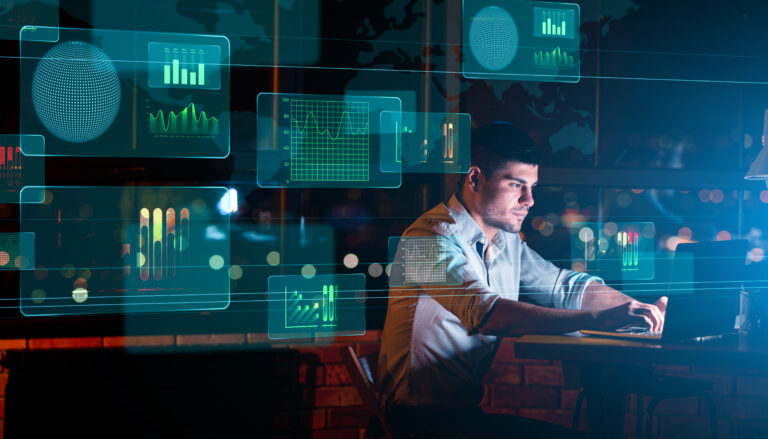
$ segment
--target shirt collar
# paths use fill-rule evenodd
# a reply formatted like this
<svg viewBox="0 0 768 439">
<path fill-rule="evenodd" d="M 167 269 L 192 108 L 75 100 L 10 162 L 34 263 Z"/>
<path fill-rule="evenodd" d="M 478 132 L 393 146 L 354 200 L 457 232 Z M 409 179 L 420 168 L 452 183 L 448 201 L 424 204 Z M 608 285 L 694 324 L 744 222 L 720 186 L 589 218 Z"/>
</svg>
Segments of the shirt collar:
<svg viewBox="0 0 768 439">
<path fill-rule="evenodd" d="M 447 207 L 451 216 L 455 221 L 465 240 L 469 245 L 475 246 L 478 241 L 486 245 L 486 236 L 480 227 L 471 216 L 465 207 L 458 198 L 455 193 L 448 202 Z M 506 236 L 507 232 L 500 230 L 492 241 L 493 245 L 497 247 L 499 251 L 504 251 L 506 242 Z"/>
<path fill-rule="evenodd" d="M 480 226 L 476 223 L 462 203 L 458 199 L 455 193 L 450 199 L 447 206 L 451 216 L 455 221 L 460 230 L 464 240 L 469 244 L 474 246 L 477 242 L 486 243 L 486 237 Z"/>
</svg>

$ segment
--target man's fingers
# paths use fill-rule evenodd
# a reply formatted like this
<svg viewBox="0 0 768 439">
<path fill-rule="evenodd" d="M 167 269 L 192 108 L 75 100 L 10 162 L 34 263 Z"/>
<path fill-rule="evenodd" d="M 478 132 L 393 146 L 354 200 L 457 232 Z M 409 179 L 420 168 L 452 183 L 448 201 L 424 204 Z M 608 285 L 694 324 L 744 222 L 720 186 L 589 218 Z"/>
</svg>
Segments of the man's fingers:
<svg viewBox="0 0 768 439">
<path fill-rule="evenodd" d="M 636 315 L 639 326 L 641 326 L 646 327 L 650 329 L 653 328 L 653 323 L 651 319 L 646 315 L 642 314 L 638 315 Z"/>
<path fill-rule="evenodd" d="M 663 323 L 664 317 L 660 310 L 654 305 L 643 303 L 637 303 L 635 307 L 635 312 L 647 316 L 651 320 L 651 324 L 649 326 L 650 330 L 656 331 L 661 330 Z"/>
<path fill-rule="evenodd" d="M 657 301 L 653 304 L 658 307 L 662 314 L 665 314 L 668 302 L 668 298 L 667 296 L 663 296 L 657 300 Z"/>
</svg>

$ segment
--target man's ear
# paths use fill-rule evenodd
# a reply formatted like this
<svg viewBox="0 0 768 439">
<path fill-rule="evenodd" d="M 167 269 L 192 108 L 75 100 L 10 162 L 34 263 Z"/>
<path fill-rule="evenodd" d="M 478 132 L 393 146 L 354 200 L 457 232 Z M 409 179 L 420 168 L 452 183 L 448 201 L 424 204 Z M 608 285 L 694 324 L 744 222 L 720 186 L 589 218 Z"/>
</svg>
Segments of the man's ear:
<svg viewBox="0 0 768 439">
<path fill-rule="evenodd" d="M 482 172 L 477 166 L 471 166 L 467 174 L 467 183 L 471 191 L 476 192 L 478 191 L 479 187 L 480 180 Z"/>
</svg>

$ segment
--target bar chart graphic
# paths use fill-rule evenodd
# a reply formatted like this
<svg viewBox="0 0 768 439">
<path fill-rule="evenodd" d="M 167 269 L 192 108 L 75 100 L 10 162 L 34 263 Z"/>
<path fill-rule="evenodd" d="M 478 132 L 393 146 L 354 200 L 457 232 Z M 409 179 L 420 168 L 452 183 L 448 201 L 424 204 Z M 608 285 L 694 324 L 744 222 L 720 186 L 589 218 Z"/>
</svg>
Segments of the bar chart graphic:
<svg viewBox="0 0 768 439">
<path fill-rule="evenodd" d="M 19 146 L 0 146 L 0 184 L 6 188 L 19 188 L 21 185 L 23 167 L 21 159 L 22 154 Z"/>
<path fill-rule="evenodd" d="M 165 88 L 219 89 L 221 85 L 220 67 L 221 63 L 221 47 L 213 45 L 203 45 L 177 44 L 150 42 L 148 46 L 149 68 L 149 87 Z"/>
<path fill-rule="evenodd" d="M 183 266 L 189 249 L 190 233 L 190 222 L 189 211 L 186 207 L 180 210 L 177 218 L 176 209 L 170 207 L 164 211 L 159 208 L 153 209 L 150 216 L 150 209 L 145 207 L 140 210 L 139 217 L 139 251 L 137 255 L 137 264 L 142 281 L 149 281 L 151 272 L 153 280 L 159 280 L 166 278 L 172 278 L 176 277 L 177 267 Z"/>
<path fill-rule="evenodd" d="M 557 9 L 534 7 L 534 24 L 533 28 L 535 37 L 548 37 L 567 38 L 571 39 L 575 37 L 575 11 L 572 9 Z"/>
<path fill-rule="evenodd" d="M 365 334 L 365 276 L 361 274 L 317 274 L 309 278 L 299 275 L 288 275 L 270 276 L 267 281 L 268 287 L 267 300 L 268 314 L 267 325 L 269 339 L 276 339 L 327 337 Z"/>
<path fill-rule="evenodd" d="M 159 110 L 155 113 L 148 113 L 148 133 L 157 137 L 215 137 L 219 135 L 219 119 L 216 117 L 209 117 L 204 110 L 198 113 L 194 103 L 190 103 L 187 107 L 178 112 Z"/>
<path fill-rule="evenodd" d="M 655 275 L 655 225 L 650 222 L 610 222 L 606 223 L 571 223 L 571 246 L 572 268 L 599 276 L 606 280 L 644 280 L 653 279 Z"/>
<path fill-rule="evenodd" d="M 628 232 L 622 231 L 617 234 L 617 243 L 618 251 L 620 255 L 622 270 L 638 270 L 639 258 L 640 238 L 638 232 Z"/>
<path fill-rule="evenodd" d="M 287 285 L 284 290 L 285 310 L 285 321 L 286 329 L 299 328 L 312 328 L 333 327 L 337 325 L 337 313 L 336 308 L 338 297 L 338 285 L 322 285 L 322 290 L 314 291 L 304 291 L 300 292 L 297 290 L 289 291 Z"/>
</svg>

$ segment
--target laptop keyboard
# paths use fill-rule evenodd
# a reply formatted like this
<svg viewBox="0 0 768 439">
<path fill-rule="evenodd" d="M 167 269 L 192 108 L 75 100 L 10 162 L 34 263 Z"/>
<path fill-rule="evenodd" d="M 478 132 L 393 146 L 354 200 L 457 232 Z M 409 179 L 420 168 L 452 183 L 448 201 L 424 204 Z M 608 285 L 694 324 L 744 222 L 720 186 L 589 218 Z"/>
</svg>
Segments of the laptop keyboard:
<svg viewBox="0 0 768 439">
<path fill-rule="evenodd" d="M 643 327 L 629 327 L 623 328 L 617 330 L 616 332 L 625 334 L 638 335 L 658 336 L 662 335 L 662 331 L 652 331 L 647 328 Z"/>
</svg>

